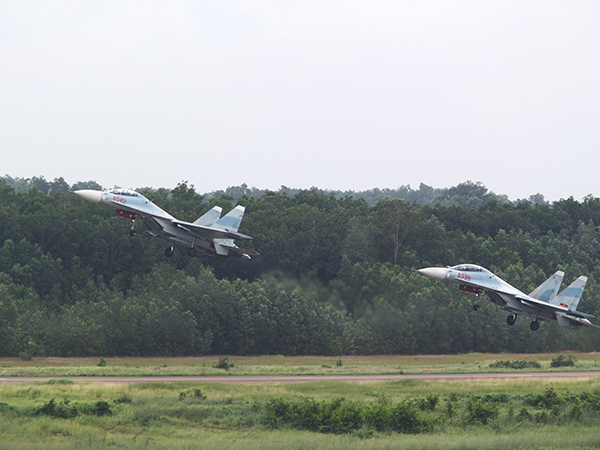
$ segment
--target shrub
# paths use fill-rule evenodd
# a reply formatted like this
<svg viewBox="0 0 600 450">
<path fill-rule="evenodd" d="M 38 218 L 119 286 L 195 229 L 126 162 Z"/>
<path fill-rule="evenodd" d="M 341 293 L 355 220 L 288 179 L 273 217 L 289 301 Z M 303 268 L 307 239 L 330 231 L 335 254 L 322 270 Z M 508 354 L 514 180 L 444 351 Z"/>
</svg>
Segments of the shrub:
<svg viewBox="0 0 600 450">
<path fill-rule="evenodd" d="M 474 402 L 470 402 L 467 408 L 467 422 L 472 424 L 473 423 L 479 423 L 483 425 L 487 425 L 488 421 L 494 418 L 498 415 L 499 409 L 499 405 L 494 402 L 489 402 L 485 403 L 480 400 Z"/>
<path fill-rule="evenodd" d="M 397 432 L 411 434 L 415 434 L 427 431 L 430 428 L 428 423 L 420 418 L 418 409 L 410 402 L 404 402 L 392 407 L 392 429 Z"/>
<path fill-rule="evenodd" d="M 343 398 L 337 398 L 329 402 L 324 401 L 318 402 L 311 398 L 307 397 L 298 402 L 288 402 L 280 398 L 272 399 L 267 403 L 264 423 L 269 426 L 276 427 L 287 425 L 297 429 L 330 433 L 350 433 L 360 429 L 373 428 L 378 431 L 393 431 L 412 434 L 424 432 L 430 429 L 429 423 L 420 417 L 418 408 L 415 402 L 407 401 L 394 405 L 385 399 L 370 405 L 364 405 L 357 402 L 350 402 Z"/>
<path fill-rule="evenodd" d="M 493 368 L 495 369 L 500 368 L 515 369 L 517 370 L 529 368 L 541 368 L 541 364 L 537 361 L 519 360 L 509 361 L 511 360 L 500 360 L 489 365 L 489 368 Z"/>
<path fill-rule="evenodd" d="M 105 358 L 102 356 L 101 355 L 98 363 L 97 366 L 100 367 L 105 367 L 107 364 Z"/>
<path fill-rule="evenodd" d="M 129 404 L 132 403 L 132 398 L 126 394 L 124 394 L 124 395 L 118 398 L 114 401 L 116 405 L 117 404 L 121 404 L 125 403 Z"/>
<path fill-rule="evenodd" d="M 559 406 L 564 403 L 564 399 L 555 392 L 553 388 L 549 388 L 542 394 L 535 395 L 524 400 L 526 403 L 532 406 L 539 407 L 544 407 L 547 409 L 551 409 L 555 406 Z"/>
<path fill-rule="evenodd" d="M 569 355 L 569 356 L 560 355 L 557 357 L 552 359 L 550 366 L 553 367 L 574 366 L 575 364 L 575 358 Z"/>
<path fill-rule="evenodd" d="M 58 403 L 55 402 L 54 398 L 35 410 L 35 415 L 45 415 L 49 416 L 62 418 L 67 419 L 76 417 L 79 413 L 77 406 L 73 405 L 73 406 L 70 405 L 68 400 Z"/>
<path fill-rule="evenodd" d="M 226 357 L 220 358 L 219 357 L 219 362 L 215 365 L 213 366 L 214 368 L 223 369 L 227 371 L 232 368 L 234 367 L 234 363 L 230 362 L 227 356 Z"/>
<path fill-rule="evenodd" d="M 424 398 L 419 399 L 415 402 L 421 411 L 434 411 L 437 405 L 439 400 L 439 396 L 437 395 L 431 395 Z"/>
</svg>

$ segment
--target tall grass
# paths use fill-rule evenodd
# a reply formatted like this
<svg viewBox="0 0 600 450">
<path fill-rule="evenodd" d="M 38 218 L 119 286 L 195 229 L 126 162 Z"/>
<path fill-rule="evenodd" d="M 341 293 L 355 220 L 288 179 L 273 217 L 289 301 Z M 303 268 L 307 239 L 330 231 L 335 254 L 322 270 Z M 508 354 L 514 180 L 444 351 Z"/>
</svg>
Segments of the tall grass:
<svg viewBox="0 0 600 450">
<path fill-rule="evenodd" d="M 553 447 L 590 448 L 600 446 L 600 379 L 585 380 L 462 382 L 433 382 L 404 380 L 400 382 L 362 383 L 321 382 L 292 385 L 228 385 L 177 383 L 156 383 L 125 386 L 87 383 L 59 384 L 0 385 L 0 449 L 40 448 L 163 448 L 186 449 L 198 448 L 267 449 L 323 448 L 370 449 L 414 448 L 418 449 L 449 448 L 456 449 L 487 448 L 492 449 Z M 80 413 L 69 418 L 36 413 L 53 399 L 55 403 L 91 405 L 106 401 L 110 406 L 111 415 L 100 416 L 80 409 Z M 307 423 L 316 423 L 310 414 L 316 413 L 326 426 L 311 431 L 288 420 L 268 422 L 268 404 L 278 398 Z M 401 411 L 412 413 L 424 427 L 412 430 L 415 434 L 394 431 L 393 422 L 385 422 L 385 417 L 398 410 L 398 405 L 409 405 Z M 345 397 L 342 402 L 334 403 L 335 397 Z"/>
</svg>

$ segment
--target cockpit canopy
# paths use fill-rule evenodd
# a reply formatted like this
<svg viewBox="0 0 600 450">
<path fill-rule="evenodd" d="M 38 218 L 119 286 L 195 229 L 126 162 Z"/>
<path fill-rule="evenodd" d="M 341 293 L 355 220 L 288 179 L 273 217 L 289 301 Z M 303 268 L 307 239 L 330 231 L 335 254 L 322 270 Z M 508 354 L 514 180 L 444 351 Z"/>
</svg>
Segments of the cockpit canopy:
<svg viewBox="0 0 600 450">
<path fill-rule="evenodd" d="M 109 191 L 110 194 L 118 195 L 121 196 L 125 196 L 136 197 L 140 194 L 132 190 L 128 189 L 122 189 L 118 188 L 120 189 L 114 189 Z"/>
<path fill-rule="evenodd" d="M 480 266 L 472 264 L 462 264 L 455 266 L 451 267 L 452 269 L 463 272 L 482 272 L 486 270 Z"/>
</svg>

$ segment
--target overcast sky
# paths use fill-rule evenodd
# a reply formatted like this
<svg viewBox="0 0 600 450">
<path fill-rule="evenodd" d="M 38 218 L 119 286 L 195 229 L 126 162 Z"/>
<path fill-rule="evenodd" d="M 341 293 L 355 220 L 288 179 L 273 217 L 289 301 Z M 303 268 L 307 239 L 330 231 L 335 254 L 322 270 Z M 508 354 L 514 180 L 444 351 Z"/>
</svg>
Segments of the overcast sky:
<svg viewBox="0 0 600 450">
<path fill-rule="evenodd" d="M 261 188 L 289 187 L 358 190 L 427 184 L 441 189 L 469 180 L 482 182 L 491 190 L 517 200 L 539 192 L 550 200 L 600 193 L 600 2 L 594 1 L 305 1 L 14 1 L 0 0 L 0 176 L 62 178 L 69 182 L 94 180 L 106 187 L 172 187 L 186 179 L 202 193 L 244 183 Z"/>
</svg>

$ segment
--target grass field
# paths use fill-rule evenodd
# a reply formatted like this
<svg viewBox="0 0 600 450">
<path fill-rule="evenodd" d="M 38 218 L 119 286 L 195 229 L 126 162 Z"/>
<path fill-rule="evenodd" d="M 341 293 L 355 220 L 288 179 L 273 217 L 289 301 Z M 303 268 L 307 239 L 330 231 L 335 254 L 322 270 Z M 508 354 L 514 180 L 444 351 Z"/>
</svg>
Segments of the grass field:
<svg viewBox="0 0 600 450">
<path fill-rule="evenodd" d="M 591 379 L 549 381 L 531 380 L 479 382 L 432 382 L 409 380 L 379 383 L 316 382 L 296 384 L 233 385 L 176 383 L 151 383 L 130 385 L 58 382 L 0 386 L 0 448 L 173 448 L 177 449 L 200 448 L 293 448 L 325 449 L 330 448 L 368 449 L 409 448 L 431 449 L 438 448 L 597 448 L 600 444 L 600 416 L 594 406 L 581 403 L 586 394 L 600 396 L 600 379 Z M 363 427 L 348 433 L 321 433 L 302 430 L 289 425 L 273 428 L 265 425 L 265 407 L 272 398 L 298 404 L 308 397 L 324 404 L 340 396 L 362 405 L 374 405 L 384 396 L 390 403 L 414 402 L 438 396 L 440 400 L 434 409 L 419 410 L 419 415 L 433 424 L 430 430 L 415 434 L 368 430 Z M 39 413 L 53 398 L 56 405 L 75 407 L 105 402 L 110 406 L 110 414 L 98 415 L 83 413 L 70 417 L 60 414 Z M 500 399 L 490 403 L 499 411 L 485 423 L 470 419 L 469 406 L 487 397 Z M 542 398 L 552 391 L 560 401 L 553 409 L 533 404 L 526 399 Z M 581 414 L 573 418 L 573 408 L 579 403 Z M 448 415 L 448 404 L 453 405 L 454 415 Z M 528 412 L 519 416 L 522 408 Z"/>
<path fill-rule="evenodd" d="M 201 357 L 125 357 L 105 358 L 106 367 L 98 367 L 99 357 L 77 358 L 59 358 L 37 357 L 30 361 L 24 361 L 19 358 L 0 358 L 0 376 L 155 376 L 178 375 L 221 375 L 227 372 L 232 375 L 297 375 L 330 374 L 441 373 L 473 373 L 514 371 L 514 369 L 492 369 L 489 365 L 499 361 L 536 361 L 542 366 L 538 369 L 527 368 L 526 371 L 600 370 L 600 354 L 592 353 L 567 353 L 577 361 L 573 367 L 551 368 L 550 363 L 559 354 L 482 354 L 474 353 L 463 355 L 382 356 L 347 356 L 337 357 L 303 356 L 295 357 L 273 356 L 229 357 L 234 366 L 228 370 L 215 368 L 219 361 L 219 356 Z"/>
<path fill-rule="evenodd" d="M 315 382 L 292 384 L 229 385 L 210 383 L 144 383 L 127 385 L 114 383 L 74 382 L 66 379 L 35 383 L 0 385 L 0 449 L 160 448 L 164 449 L 221 448 L 242 449 L 415 449 L 600 448 L 600 379 L 590 377 L 581 379 L 511 380 L 432 382 L 412 379 L 388 382 Z M 269 357 L 231 358 L 235 366 L 229 371 L 238 374 L 266 374 L 430 372 L 485 372 L 496 361 L 538 361 L 546 372 L 556 355 L 493 355 L 472 354 L 448 356 L 398 356 L 342 357 L 342 367 L 331 357 Z M 32 361 L 0 359 L 3 375 L 79 375 L 83 373 L 100 375 L 104 369 L 115 375 L 222 374 L 224 369 L 213 369 L 219 358 L 106 358 L 107 367 L 97 367 L 98 358 L 45 358 Z M 576 358 L 574 370 L 596 369 L 597 354 L 570 354 Z M 423 426 L 400 431 L 393 426 L 398 420 Z M 373 420 L 373 411 L 387 414 L 388 422 L 379 426 Z M 286 406 L 289 414 L 281 414 L 271 407 L 275 404 Z"/>
</svg>

